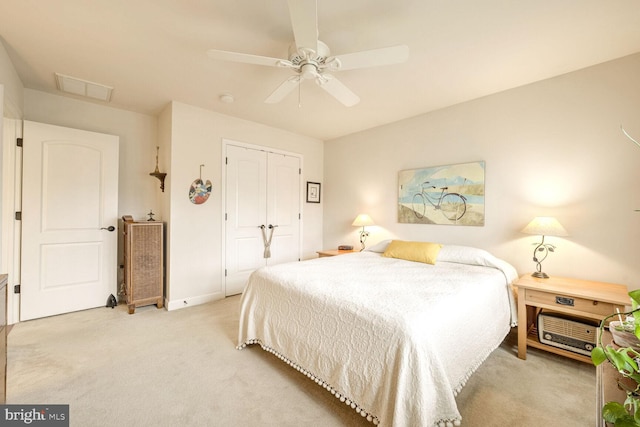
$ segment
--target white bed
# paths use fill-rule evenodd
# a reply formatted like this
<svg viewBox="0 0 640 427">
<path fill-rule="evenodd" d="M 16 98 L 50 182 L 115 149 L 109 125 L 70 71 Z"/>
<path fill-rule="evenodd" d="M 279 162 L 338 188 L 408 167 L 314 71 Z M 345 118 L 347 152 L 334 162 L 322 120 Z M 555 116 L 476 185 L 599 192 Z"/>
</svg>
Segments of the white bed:
<svg viewBox="0 0 640 427">
<path fill-rule="evenodd" d="M 460 426 L 461 418 L 454 398 L 472 374 L 505 337 L 517 319 L 510 283 L 518 276 L 512 266 L 482 250 L 468 247 L 444 245 L 434 265 L 383 257 L 380 252 L 370 251 L 265 267 L 252 274 L 242 296 L 238 348 L 258 344 L 307 376 L 375 424 L 387 426 Z"/>
</svg>

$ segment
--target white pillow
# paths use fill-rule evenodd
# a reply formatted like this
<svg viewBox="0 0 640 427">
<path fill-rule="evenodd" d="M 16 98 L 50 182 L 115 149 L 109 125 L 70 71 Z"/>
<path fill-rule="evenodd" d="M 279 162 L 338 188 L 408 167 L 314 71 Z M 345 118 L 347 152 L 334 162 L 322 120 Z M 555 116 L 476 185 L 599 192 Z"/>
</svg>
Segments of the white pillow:
<svg viewBox="0 0 640 427">
<path fill-rule="evenodd" d="M 444 245 L 438 255 L 437 261 L 458 263 L 485 266 L 492 266 L 496 258 L 487 251 L 475 247 L 452 245 Z"/>
<path fill-rule="evenodd" d="M 365 251 L 369 251 L 373 252 L 382 253 L 386 250 L 391 241 L 391 239 L 387 239 L 389 240 L 385 240 L 381 241 L 374 245 L 365 249 Z"/>
<path fill-rule="evenodd" d="M 500 270 L 504 273 L 506 278 L 509 283 L 513 282 L 518 276 L 517 272 L 514 267 L 507 262 L 498 258 L 484 250 L 477 248 L 465 246 L 449 245 L 444 245 L 441 249 L 438 255 L 437 262 L 448 262 L 484 266 L 496 268 Z"/>
</svg>

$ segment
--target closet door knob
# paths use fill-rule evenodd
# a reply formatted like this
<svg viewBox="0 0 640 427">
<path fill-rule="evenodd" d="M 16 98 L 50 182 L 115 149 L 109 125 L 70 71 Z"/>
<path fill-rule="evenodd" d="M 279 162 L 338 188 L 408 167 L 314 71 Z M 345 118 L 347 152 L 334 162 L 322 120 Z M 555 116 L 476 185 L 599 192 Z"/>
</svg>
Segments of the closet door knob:
<svg viewBox="0 0 640 427">
<path fill-rule="evenodd" d="M 112 232 L 116 229 L 115 228 L 114 226 L 111 226 L 107 227 L 103 227 L 99 229 L 104 230 L 106 230 L 110 232 Z"/>
</svg>

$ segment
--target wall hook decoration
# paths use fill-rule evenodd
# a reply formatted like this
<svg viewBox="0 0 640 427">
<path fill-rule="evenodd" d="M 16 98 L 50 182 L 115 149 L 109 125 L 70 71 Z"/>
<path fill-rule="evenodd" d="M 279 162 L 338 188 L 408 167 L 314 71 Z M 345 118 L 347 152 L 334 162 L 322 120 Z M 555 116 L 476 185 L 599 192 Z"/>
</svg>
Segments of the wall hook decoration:
<svg viewBox="0 0 640 427">
<path fill-rule="evenodd" d="M 189 192 L 189 198 L 192 203 L 197 204 L 201 204 L 205 203 L 208 199 L 210 195 L 212 188 L 212 184 L 210 180 L 207 180 L 205 184 L 202 179 L 202 168 L 206 165 L 202 164 L 200 166 L 200 175 L 198 179 L 194 180 L 190 187 Z"/>
<path fill-rule="evenodd" d="M 160 187 L 161 189 L 163 193 L 164 191 L 164 183 L 167 173 L 163 173 L 159 171 L 158 160 L 159 150 L 159 146 L 157 146 L 156 155 L 156 162 L 155 171 L 149 174 L 159 179 L 160 181 Z"/>
</svg>

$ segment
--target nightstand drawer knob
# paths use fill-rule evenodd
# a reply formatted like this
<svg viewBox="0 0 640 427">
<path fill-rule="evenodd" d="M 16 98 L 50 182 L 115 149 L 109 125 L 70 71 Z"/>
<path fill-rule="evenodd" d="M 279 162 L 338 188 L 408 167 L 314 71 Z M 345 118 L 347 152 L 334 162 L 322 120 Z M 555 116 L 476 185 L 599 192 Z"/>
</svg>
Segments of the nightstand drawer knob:
<svg viewBox="0 0 640 427">
<path fill-rule="evenodd" d="M 574 306 L 574 299 L 565 297 L 556 296 L 555 298 L 556 304 L 567 306 Z"/>
</svg>

